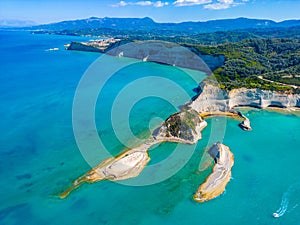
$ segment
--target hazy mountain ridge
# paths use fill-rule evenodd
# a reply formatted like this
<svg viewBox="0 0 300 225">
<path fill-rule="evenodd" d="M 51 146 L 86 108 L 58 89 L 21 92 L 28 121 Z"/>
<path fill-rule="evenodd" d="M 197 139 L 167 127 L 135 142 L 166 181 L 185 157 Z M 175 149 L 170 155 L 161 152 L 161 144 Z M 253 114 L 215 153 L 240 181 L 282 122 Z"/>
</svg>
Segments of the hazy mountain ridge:
<svg viewBox="0 0 300 225">
<path fill-rule="evenodd" d="M 139 30 L 143 31 L 154 30 L 169 30 L 181 32 L 198 33 L 205 33 L 219 31 L 226 31 L 240 29 L 253 29 L 268 28 L 285 27 L 300 26 L 300 20 L 287 20 L 280 22 L 276 22 L 271 20 L 259 19 L 238 18 L 234 19 L 230 19 L 212 20 L 204 22 L 192 22 L 170 23 L 158 23 L 154 21 L 149 17 L 141 18 L 111 18 L 105 17 L 103 18 L 92 17 L 85 19 L 73 20 L 35 26 L 30 27 L 31 29 L 40 30 L 50 30 L 54 31 L 65 30 L 73 30 L 92 29 L 107 28 L 119 30 Z"/>
<path fill-rule="evenodd" d="M 36 23 L 32 21 L 28 20 L 8 20 L 0 19 L 0 27 L 7 28 L 23 27 L 34 26 L 36 25 Z"/>
</svg>

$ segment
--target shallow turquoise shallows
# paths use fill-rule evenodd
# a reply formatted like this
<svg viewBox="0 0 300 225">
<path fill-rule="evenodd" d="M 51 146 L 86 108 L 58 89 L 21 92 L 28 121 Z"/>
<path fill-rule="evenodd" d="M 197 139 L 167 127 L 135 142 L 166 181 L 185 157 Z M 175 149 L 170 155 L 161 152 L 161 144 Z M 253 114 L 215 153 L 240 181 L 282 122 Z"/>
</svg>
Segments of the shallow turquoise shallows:
<svg viewBox="0 0 300 225">
<path fill-rule="evenodd" d="M 89 38 L 51 35 L 34 35 L 24 32 L 0 31 L 0 51 L 1 55 L 0 70 L 0 113 L 1 117 L 0 154 L 0 224 L 123 224 L 159 224 L 216 225 L 249 224 L 300 224 L 300 117 L 255 109 L 244 109 L 244 113 L 251 121 L 253 131 L 249 132 L 242 131 L 238 126 L 238 121 L 227 119 L 225 133 L 220 135 L 220 130 L 211 128 L 223 127 L 224 118 L 207 119 L 208 125 L 203 132 L 203 138 L 196 146 L 179 145 L 183 155 L 191 150 L 195 149 L 192 156 L 182 169 L 173 176 L 158 183 L 146 186 L 131 186 L 108 181 L 104 181 L 80 187 L 63 200 L 56 195 L 69 186 L 73 180 L 82 175 L 91 168 L 79 151 L 73 134 L 72 121 L 72 110 L 73 98 L 79 81 L 87 69 L 100 55 L 96 53 L 65 51 L 63 45 L 73 40 L 82 41 Z M 95 109 L 95 116 L 98 135 L 110 153 L 116 155 L 125 149 L 127 145 L 134 145 L 134 139 L 125 143 L 119 140 L 128 136 L 126 132 L 117 138 L 112 127 L 111 118 L 111 108 L 117 96 L 128 84 L 141 77 L 154 76 L 173 80 L 186 91 L 188 97 L 179 99 L 182 104 L 188 101 L 194 94 L 193 89 L 205 76 L 201 73 L 195 82 L 185 72 L 175 67 L 146 62 L 139 62 L 120 70 L 108 81 L 99 96 Z M 199 171 L 199 163 L 207 146 L 216 136 L 225 144 L 229 146 L 235 157 L 235 162 L 232 172 L 232 178 L 223 195 L 207 203 L 197 203 L 192 200 L 193 194 L 211 171 L 213 165 L 209 165 L 205 171 Z M 179 110 L 171 104 L 180 96 L 167 84 L 148 83 L 152 87 L 173 94 L 174 98 L 168 99 L 151 96 L 142 99 L 132 106 L 128 119 L 132 133 L 141 139 L 150 135 L 150 131 L 171 114 Z M 151 158 L 149 166 L 154 165 L 168 158 L 175 151 L 177 144 L 165 143 L 154 147 L 149 153 Z M 158 166 L 150 179 L 168 171 L 161 171 Z M 135 93 L 144 92 L 143 88 L 136 87 Z M 272 217 L 275 212 L 281 215 L 278 219 Z M 100 150 L 97 160 L 103 157 Z M 120 119 L 119 128 L 124 125 Z M 48 49 L 59 48 L 58 51 Z"/>
</svg>

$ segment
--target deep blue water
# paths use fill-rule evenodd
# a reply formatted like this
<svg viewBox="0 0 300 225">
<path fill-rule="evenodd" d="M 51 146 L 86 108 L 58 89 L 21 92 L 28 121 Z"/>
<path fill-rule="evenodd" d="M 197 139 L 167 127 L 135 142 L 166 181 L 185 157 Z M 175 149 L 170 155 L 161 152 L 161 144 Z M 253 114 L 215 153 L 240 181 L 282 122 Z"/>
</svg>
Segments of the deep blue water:
<svg viewBox="0 0 300 225">
<path fill-rule="evenodd" d="M 84 159 L 75 141 L 72 124 L 72 106 L 77 85 L 90 66 L 99 58 L 99 54 L 64 50 L 64 45 L 73 40 L 85 40 L 89 38 L 51 35 L 34 35 L 24 32 L 14 32 L 0 31 L 0 51 L 1 55 L 0 72 L 0 113 L 1 117 L 0 154 L 0 172 L 1 178 L 0 201 L 0 224 L 250 224 L 300 224 L 300 177 L 299 173 L 300 143 L 300 118 L 296 116 L 251 109 L 244 111 L 251 121 L 253 132 L 245 132 L 238 128 L 238 121 L 226 119 L 223 143 L 230 147 L 235 157 L 235 164 L 232 172 L 233 178 L 226 188 L 226 193 L 214 200 L 203 204 L 193 202 L 192 197 L 194 192 L 209 173 L 211 166 L 205 171 L 199 172 L 199 165 L 201 156 L 207 147 L 209 138 L 217 136 L 218 130 L 212 130 L 212 125 L 222 124 L 224 120 L 220 118 L 208 119 L 208 126 L 203 132 L 203 138 L 196 146 L 177 145 L 173 143 L 161 144 L 149 152 L 151 159 L 149 165 L 154 165 L 169 157 L 178 146 L 182 151 L 182 159 L 189 151 L 193 154 L 191 158 L 179 172 L 162 182 L 146 186 L 132 186 L 106 181 L 88 185 L 84 185 L 64 200 L 57 198 L 57 194 L 65 189 L 76 178 L 90 169 L 90 165 Z M 137 143 L 126 130 L 126 121 L 130 126 L 131 131 L 136 137 L 143 138 L 149 136 L 152 129 L 170 114 L 178 111 L 178 104 L 188 101 L 194 94 L 192 90 L 200 80 L 204 78 L 203 74 L 195 74 L 197 83 L 179 69 L 174 67 L 145 62 L 138 62 L 120 70 L 107 82 L 98 98 L 95 108 L 95 116 L 98 135 L 109 152 L 114 155 L 119 153 L 127 146 L 133 146 Z M 162 83 L 154 78 L 144 86 L 134 85 L 136 80 L 148 76 L 171 79 L 182 87 L 186 92 L 186 96 L 179 95 L 170 83 Z M 153 89 L 157 95 L 141 99 L 131 106 L 132 94 L 138 95 L 148 88 Z M 283 217 L 275 219 L 271 214 L 281 207 L 287 206 Z M 159 168 L 149 178 L 145 172 L 140 175 L 148 180 L 166 172 Z M 111 109 L 117 103 L 115 118 L 117 129 L 113 129 Z M 116 101 L 120 92 L 124 97 L 128 86 L 131 92 L 120 102 Z M 95 160 L 99 161 L 105 156 L 95 150 Z M 59 47 L 59 51 L 47 51 L 54 47 Z M 130 104 L 130 111 L 125 110 Z M 132 60 L 123 58 L 115 60 Z M 119 130 L 118 136 L 114 133 Z"/>
</svg>

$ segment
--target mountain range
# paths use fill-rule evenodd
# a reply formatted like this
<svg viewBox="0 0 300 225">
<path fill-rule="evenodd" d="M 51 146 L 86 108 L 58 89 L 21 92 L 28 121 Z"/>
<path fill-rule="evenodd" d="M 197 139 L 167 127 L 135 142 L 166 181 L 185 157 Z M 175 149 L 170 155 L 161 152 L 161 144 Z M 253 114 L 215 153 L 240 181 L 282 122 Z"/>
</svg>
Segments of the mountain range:
<svg viewBox="0 0 300 225">
<path fill-rule="evenodd" d="M 32 21 L 26 20 L 8 20 L 0 19 L 0 28 L 8 28 L 25 27 L 32 26 L 36 25 L 36 23 Z"/>
<path fill-rule="evenodd" d="M 160 23 L 153 21 L 150 17 L 140 18 L 113 18 L 105 17 L 103 18 L 92 17 L 85 19 L 73 20 L 35 26 L 28 27 L 29 29 L 36 30 L 49 30 L 53 31 L 72 30 L 97 29 L 105 28 L 108 29 L 120 30 L 149 31 L 153 30 L 168 31 L 168 30 L 189 33 L 206 33 L 220 31 L 226 31 L 242 29 L 252 29 L 275 28 L 281 27 L 285 28 L 297 26 L 300 26 L 300 20 L 287 20 L 280 22 L 276 22 L 271 20 L 261 19 L 254 19 L 242 18 L 230 19 L 212 20 L 204 22 L 192 22 L 170 23 Z"/>
</svg>

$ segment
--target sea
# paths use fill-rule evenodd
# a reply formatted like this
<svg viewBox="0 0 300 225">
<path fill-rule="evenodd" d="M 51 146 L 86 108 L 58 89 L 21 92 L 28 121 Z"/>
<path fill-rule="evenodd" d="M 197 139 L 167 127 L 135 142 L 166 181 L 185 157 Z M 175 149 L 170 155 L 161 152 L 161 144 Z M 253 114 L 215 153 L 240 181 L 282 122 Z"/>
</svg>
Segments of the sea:
<svg viewBox="0 0 300 225">
<path fill-rule="evenodd" d="M 196 94 L 195 89 L 200 81 L 206 77 L 205 73 L 151 62 L 145 62 L 123 57 L 106 56 L 96 53 L 65 50 L 64 45 L 74 41 L 88 41 L 91 37 L 81 37 L 38 34 L 22 31 L 13 31 L 1 30 L 0 35 L 0 113 L 1 117 L 0 130 L 0 225 L 37 224 L 88 224 L 127 225 L 136 224 L 147 225 L 151 224 L 206 225 L 300 224 L 300 117 L 294 114 L 248 108 L 242 109 L 243 113 L 250 119 L 253 130 L 249 133 L 238 128 L 239 121 L 233 119 L 220 117 L 207 119 L 208 126 L 203 130 L 202 139 L 195 145 L 164 143 L 155 146 L 149 150 L 151 160 L 139 177 L 122 182 L 103 181 L 91 184 L 85 184 L 74 191 L 65 199 L 60 199 L 58 195 L 71 185 L 72 181 L 81 176 L 104 159 L 116 155 L 145 141 L 156 127 L 171 114 L 176 112 Z M 199 186 L 211 172 L 214 163 L 205 156 L 208 148 L 214 141 L 219 141 L 230 147 L 235 159 L 231 179 L 222 195 L 206 203 L 195 203 L 193 196 Z M 101 79 L 101 73 L 112 72 L 107 79 Z M 97 74 L 88 83 L 84 81 L 93 74 Z M 86 94 L 94 87 L 98 87 L 97 92 Z M 273 217 L 273 213 L 277 213 L 278 217 Z M 115 64 L 122 65 L 115 69 Z"/>
</svg>

